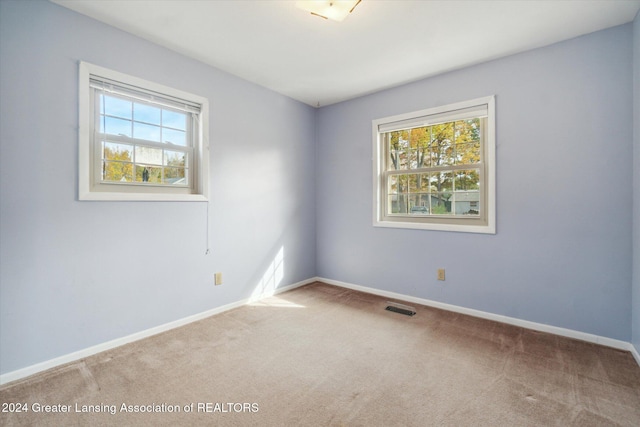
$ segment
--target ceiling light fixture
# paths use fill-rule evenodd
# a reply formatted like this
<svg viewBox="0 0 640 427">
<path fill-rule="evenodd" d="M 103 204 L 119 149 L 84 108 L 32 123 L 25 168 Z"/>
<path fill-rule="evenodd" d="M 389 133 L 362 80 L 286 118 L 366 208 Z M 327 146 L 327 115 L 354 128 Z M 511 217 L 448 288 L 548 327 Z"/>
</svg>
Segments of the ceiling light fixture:
<svg viewBox="0 0 640 427">
<path fill-rule="evenodd" d="M 296 6 L 301 9 L 308 11 L 313 15 L 315 15 L 325 19 L 329 19 L 340 22 L 344 20 L 355 8 L 362 0 L 302 0 L 296 2 Z"/>
</svg>

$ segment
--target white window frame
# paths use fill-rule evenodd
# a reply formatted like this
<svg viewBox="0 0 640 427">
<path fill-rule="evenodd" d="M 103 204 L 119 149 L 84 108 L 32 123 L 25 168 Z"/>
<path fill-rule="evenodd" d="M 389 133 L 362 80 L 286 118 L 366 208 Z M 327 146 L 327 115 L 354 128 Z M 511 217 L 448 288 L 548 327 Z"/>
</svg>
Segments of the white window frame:
<svg viewBox="0 0 640 427">
<path fill-rule="evenodd" d="M 374 227 L 385 227 L 491 234 L 496 234 L 496 180 L 495 168 L 496 146 L 495 109 L 495 96 L 480 98 L 394 116 L 372 120 L 373 144 L 373 223 Z M 480 206 L 482 215 L 478 218 L 455 215 L 387 215 L 386 196 L 388 175 L 385 170 L 385 145 L 383 135 L 389 131 L 448 122 L 468 117 L 468 112 L 486 108 L 486 116 L 482 141 L 481 139 Z"/>
<path fill-rule="evenodd" d="M 88 63 L 80 60 L 79 67 L 79 146 L 78 200 L 113 201 L 208 201 L 209 167 L 209 149 L 207 141 L 208 131 L 209 106 L 206 98 Z M 194 120 L 192 146 L 180 148 L 190 152 L 189 177 L 189 186 L 180 186 L 156 185 L 129 183 L 125 184 L 104 182 L 99 179 L 99 170 L 101 162 L 101 153 L 95 148 L 96 142 L 94 104 L 90 79 L 95 79 L 112 81 L 127 87 L 138 88 L 147 94 L 158 94 L 160 100 L 164 97 L 168 99 L 182 100 L 198 107 L 199 111 L 193 113 Z M 145 101 L 154 103 L 152 96 Z M 159 148 L 163 144 L 157 144 Z"/>
</svg>

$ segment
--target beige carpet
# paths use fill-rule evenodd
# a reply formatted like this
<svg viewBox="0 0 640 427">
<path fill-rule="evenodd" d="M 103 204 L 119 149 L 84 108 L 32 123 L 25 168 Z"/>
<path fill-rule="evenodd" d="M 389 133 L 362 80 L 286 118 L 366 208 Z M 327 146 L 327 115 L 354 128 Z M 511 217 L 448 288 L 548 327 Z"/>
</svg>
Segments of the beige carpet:
<svg viewBox="0 0 640 427">
<path fill-rule="evenodd" d="M 27 403 L 28 413 L 1 412 L 1 425 L 106 425 L 337 426 L 574 426 L 640 425 L 640 370 L 631 353 L 417 305 L 414 318 L 386 311 L 386 299 L 316 282 L 250 306 L 246 306 L 4 386 L 0 391 L 0 402 Z M 66 409 L 72 413 L 36 413 L 33 409 Z M 74 412 L 98 409 L 105 412 Z"/>
</svg>

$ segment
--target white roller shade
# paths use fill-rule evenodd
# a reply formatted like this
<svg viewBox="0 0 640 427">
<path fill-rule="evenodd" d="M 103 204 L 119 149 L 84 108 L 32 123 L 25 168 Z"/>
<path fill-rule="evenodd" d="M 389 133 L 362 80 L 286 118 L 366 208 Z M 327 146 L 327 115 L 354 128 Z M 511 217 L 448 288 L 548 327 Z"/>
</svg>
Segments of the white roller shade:
<svg viewBox="0 0 640 427">
<path fill-rule="evenodd" d="M 480 104 L 474 106 L 463 108 L 457 110 L 425 115 L 403 120 L 399 120 L 380 124 L 378 127 L 378 132 L 383 133 L 400 130 L 416 128 L 434 125 L 459 120 L 465 120 L 484 117 L 488 116 L 488 104 Z"/>
<path fill-rule="evenodd" d="M 157 93 L 153 91 L 111 80 L 110 79 L 94 75 L 90 75 L 90 87 L 106 93 L 110 93 L 117 94 L 149 103 L 171 108 L 182 111 L 193 113 L 200 113 L 201 105 L 194 102 Z"/>
</svg>

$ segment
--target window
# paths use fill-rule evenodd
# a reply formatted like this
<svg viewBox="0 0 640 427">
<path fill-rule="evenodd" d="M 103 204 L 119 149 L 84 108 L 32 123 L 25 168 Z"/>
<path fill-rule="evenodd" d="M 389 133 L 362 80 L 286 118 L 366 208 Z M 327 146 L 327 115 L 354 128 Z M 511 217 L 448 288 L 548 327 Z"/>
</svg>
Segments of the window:
<svg viewBox="0 0 640 427">
<path fill-rule="evenodd" d="M 374 226 L 482 233 L 495 233 L 495 101 L 493 96 L 381 119 L 373 120 L 374 158 Z"/>
<path fill-rule="evenodd" d="M 90 64 L 80 62 L 80 92 L 79 179 L 79 200 L 163 200 L 202 201 L 207 200 L 208 169 L 208 152 L 204 139 L 208 132 L 208 103 L 207 99 Z"/>
</svg>

